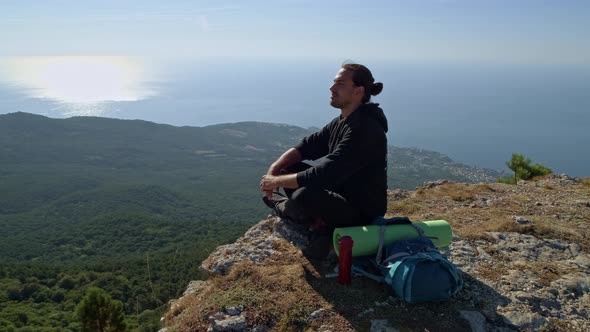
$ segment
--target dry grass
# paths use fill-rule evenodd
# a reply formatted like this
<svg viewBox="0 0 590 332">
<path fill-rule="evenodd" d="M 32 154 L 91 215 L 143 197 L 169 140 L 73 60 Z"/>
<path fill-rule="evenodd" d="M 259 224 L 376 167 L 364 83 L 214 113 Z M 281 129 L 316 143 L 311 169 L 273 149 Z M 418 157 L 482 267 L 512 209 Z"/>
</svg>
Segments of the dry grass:
<svg viewBox="0 0 590 332">
<path fill-rule="evenodd" d="M 390 201 L 388 204 L 388 210 L 389 214 L 393 215 L 404 216 L 409 216 L 414 214 L 422 209 L 421 205 L 417 202 L 410 199 L 406 199 L 399 201 Z"/>
<path fill-rule="evenodd" d="M 299 330 L 304 326 L 308 325 L 307 318 L 311 312 L 327 305 L 305 281 L 305 273 L 302 265 L 255 265 L 247 260 L 233 267 L 230 274 L 226 276 L 220 276 L 210 279 L 212 283 L 210 287 L 194 297 L 190 297 L 183 303 L 178 303 L 179 308 L 169 313 L 175 316 L 175 331 L 206 330 L 209 325 L 208 317 L 229 307 L 236 306 L 243 306 L 248 309 L 247 321 L 251 324 L 264 324 L 271 321 L 278 322 L 277 328 L 282 331 Z"/>
<path fill-rule="evenodd" d="M 532 235 L 536 237 L 560 239 L 578 244 L 585 251 L 590 251 L 590 237 L 585 230 L 590 224 L 590 209 L 571 203 L 577 201 L 588 201 L 590 197 L 587 190 L 590 186 L 590 177 L 583 180 L 581 185 L 564 187 L 549 182 L 540 187 L 531 184 L 509 185 L 499 183 L 471 185 L 456 183 L 449 183 L 428 189 L 421 189 L 408 198 L 389 202 L 388 216 L 408 216 L 413 220 L 423 220 L 440 219 L 447 220 L 452 226 L 454 233 L 461 237 L 472 240 L 494 240 L 485 232 L 515 232 Z M 533 221 L 533 225 L 520 225 L 513 220 L 516 215 Z M 544 203 L 538 205 L 539 200 Z M 550 195 L 546 190 L 551 190 Z"/>
<path fill-rule="evenodd" d="M 572 272 L 574 270 L 566 270 L 558 268 L 555 264 L 546 264 L 534 263 L 527 266 L 531 271 L 535 273 L 541 285 L 545 286 L 549 286 L 552 282 L 559 279 L 564 275 Z"/>
<path fill-rule="evenodd" d="M 547 326 L 543 327 L 540 331 L 545 332 L 570 331 L 575 331 L 576 327 L 571 324 L 571 321 L 564 319 L 551 318 L 548 323 Z"/>
<path fill-rule="evenodd" d="M 532 177 L 529 181 L 539 181 L 543 180 L 548 179 L 554 176 L 554 174 L 552 173 L 548 173 L 548 174 L 536 176 Z"/>
<path fill-rule="evenodd" d="M 465 184 L 455 183 L 449 183 L 451 184 L 444 185 L 439 187 L 442 194 L 450 197 L 452 200 L 460 202 L 473 200 L 476 196 L 472 192 L 477 189 L 473 186 L 469 186 Z"/>
<path fill-rule="evenodd" d="M 500 281 L 505 272 L 509 270 L 508 265 L 504 262 L 484 262 L 479 265 L 477 272 L 478 277 L 494 282 Z"/>
<path fill-rule="evenodd" d="M 476 190 L 480 191 L 484 191 L 495 192 L 496 190 L 490 184 L 482 183 L 484 184 L 480 184 L 476 185 Z"/>
<path fill-rule="evenodd" d="M 214 276 L 209 279 L 210 285 L 197 294 L 186 296 L 173 305 L 165 317 L 168 326 L 172 326 L 172 330 L 181 332 L 188 331 L 206 331 L 210 323 L 208 317 L 229 307 L 241 306 L 245 308 L 247 322 L 252 325 L 274 323 L 270 331 L 302 331 L 306 328 L 317 328 L 322 324 L 327 322 L 343 331 L 352 330 L 350 323 L 340 316 L 332 314 L 313 321 L 307 320 L 313 311 L 323 308 L 328 309 L 332 306 L 306 280 L 319 278 L 320 274 L 298 250 L 284 241 L 275 241 L 276 249 L 282 253 L 267 261 L 264 265 L 258 265 L 246 260 L 235 265 L 227 276 Z"/>
<path fill-rule="evenodd" d="M 455 192 L 451 193 L 448 193 L 449 196 L 452 200 L 460 202 L 466 201 L 470 201 L 474 199 L 474 195 L 468 192 Z"/>
</svg>

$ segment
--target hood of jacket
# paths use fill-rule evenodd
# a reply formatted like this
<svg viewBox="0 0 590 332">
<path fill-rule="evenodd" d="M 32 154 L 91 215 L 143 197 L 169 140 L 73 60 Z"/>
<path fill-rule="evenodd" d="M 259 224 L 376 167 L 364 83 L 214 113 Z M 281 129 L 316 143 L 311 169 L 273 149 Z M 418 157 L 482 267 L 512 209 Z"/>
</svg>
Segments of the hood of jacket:
<svg viewBox="0 0 590 332">
<path fill-rule="evenodd" d="M 388 126 L 387 119 L 382 109 L 380 108 L 378 103 L 367 103 L 359 106 L 359 108 L 355 112 L 359 111 L 363 113 L 364 116 L 368 116 L 372 117 L 377 120 L 377 121 L 383 128 L 386 134 L 388 130 Z"/>
</svg>

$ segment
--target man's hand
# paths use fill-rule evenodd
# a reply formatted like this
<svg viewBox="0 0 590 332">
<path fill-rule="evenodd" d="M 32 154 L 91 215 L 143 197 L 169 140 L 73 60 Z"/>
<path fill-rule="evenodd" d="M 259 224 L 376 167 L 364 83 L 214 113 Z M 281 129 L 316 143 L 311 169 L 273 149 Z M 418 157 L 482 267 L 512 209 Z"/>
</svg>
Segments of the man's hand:
<svg viewBox="0 0 590 332">
<path fill-rule="evenodd" d="M 270 175 L 266 174 L 268 175 L 263 175 L 260 184 L 261 191 L 268 191 L 270 192 L 275 189 L 279 187 L 279 178 L 278 176 Z"/>
<path fill-rule="evenodd" d="M 262 177 L 260 184 L 261 191 L 264 192 L 266 197 L 270 199 L 272 195 L 273 190 L 280 187 L 291 188 L 298 188 L 298 184 L 295 175 L 288 176 L 280 175 L 281 169 L 286 168 L 302 160 L 301 154 L 296 148 L 292 148 L 287 151 L 269 167 L 267 174 Z"/>
<path fill-rule="evenodd" d="M 271 198 L 272 191 L 280 187 L 294 189 L 299 187 L 296 174 L 291 174 L 276 176 L 267 174 L 262 176 L 260 183 L 260 187 L 261 191 L 265 193 L 268 198 Z"/>
<path fill-rule="evenodd" d="M 276 181 L 277 176 L 266 174 L 268 175 L 263 175 L 260 184 L 261 191 L 264 192 L 265 196 L 269 199 L 273 198 L 272 197 L 272 191 L 276 188 L 278 188 L 278 186 L 274 187 L 273 185 Z"/>
</svg>

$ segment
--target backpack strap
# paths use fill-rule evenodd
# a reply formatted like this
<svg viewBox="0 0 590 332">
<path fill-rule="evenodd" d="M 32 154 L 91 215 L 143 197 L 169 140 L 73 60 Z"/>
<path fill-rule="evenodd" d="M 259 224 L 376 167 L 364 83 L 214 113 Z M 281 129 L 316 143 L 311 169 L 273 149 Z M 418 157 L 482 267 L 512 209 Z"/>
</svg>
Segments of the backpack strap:
<svg viewBox="0 0 590 332">
<path fill-rule="evenodd" d="M 434 242 L 436 240 L 437 242 L 441 240 L 437 237 L 431 236 L 426 236 L 424 230 L 420 227 L 413 223 L 411 221 L 408 217 L 395 217 L 387 219 L 383 217 L 378 217 L 374 219 L 373 224 L 380 225 L 378 248 L 375 261 L 380 265 L 384 260 L 382 259 L 386 228 L 385 226 L 392 225 L 399 225 L 408 224 L 414 228 L 417 232 L 420 237 L 426 237 L 430 239 Z M 394 258 L 402 257 L 406 255 L 402 255 Z M 386 259 L 388 260 L 393 257 L 390 256 Z M 404 254 L 409 255 L 408 252 Z"/>
<path fill-rule="evenodd" d="M 420 227 L 412 223 L 410 224 L 418 233 L 420 238 L 421 237 L 425 237 L 425 233 L 423 229 Z"/>
<path fill-rule="evenodd" d="M 385 281 L 385 277 L 378 275 L 373 274 L 368 272 L 364 269 L 354 264 L 353 264 L 351 269 L 354 276 L 355 275 L 360 275 L 366 277 L 375 281 L 379 283 L 383 283 Z"/>
<path fill-rule="evenodd" d="M 412 255 L 416 253 L 404 252 L 398 252 L 393 254 L 382 260 L 383 263 L 391 262 L 392 261 L 396 260 L 396 261 L 404 258 L 411 255 Z M 434 252 L 438 253 L 439 252 L 435 249 L 430 247 L 423 247 L 425 248 L 421 248 L 419 252 Z"/>
<path fill-rule="evenodd" d="M 378 249 L 376 257 L 376 262 L 379 266 L 382 261 L 382 254 L 384 243 L 386 227 L 384 226 L 391 225 L 396 225 L 409 224 L 419 229 L 423 232 L 423 230 L 416 226 L 412 224 L 411 220 L 407 217 L 395 217 L 391 218 L 377 217 L 373 220 L 372 224 L 380 226 L 379 236 Z"/>
<path fill-rule="evenodd" d="M 433 241 L 434 242 L 435 240 L 440 243 L 440 239 L 438 237 L 432 236 L 426 236 L 424 230 L 420 227 L 413 223 L 409 224 L 415 229 L 416 229 L 420 237 L 426 237 Z"/>
<path fill-rule="evenodd" d="M 376 225 L 389 225 L 406 224 L 410 224 L 412 223 L 410 219 L 408 217 L 404 216 L 405 217 L 393 217 L 391 218 L 377 217 L 373 220 L 371 224 Z"/>
</svg>

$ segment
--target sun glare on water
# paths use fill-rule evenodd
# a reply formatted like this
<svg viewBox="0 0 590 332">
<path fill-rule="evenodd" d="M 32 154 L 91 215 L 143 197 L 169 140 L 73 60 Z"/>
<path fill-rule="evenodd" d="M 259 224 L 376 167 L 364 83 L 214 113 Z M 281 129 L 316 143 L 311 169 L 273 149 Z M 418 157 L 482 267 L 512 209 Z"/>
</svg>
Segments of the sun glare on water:
<svg viewBox="0 0 590 332">
<path fill-rule="evenodd" d="M 78 113 L 92 113 L 91 109 L 100 109 L 92 106 L 105 102 L 134 101 L 143 99 L 155 93 L 147 89 L 143 85 L 146 80 L 146 73 L 140 61 L 131 57 L 109 56 L 55 56 L 53 57 L 20 57 L 11 59 L 9 67 L 10 79 L 12 83 L 25 88 L 30 97 L 39 98 L 46 98 L 62 103 L 70 104 L 71 115 L 100 115 L 98 114 L 75 114 Z"/>
</svg>

